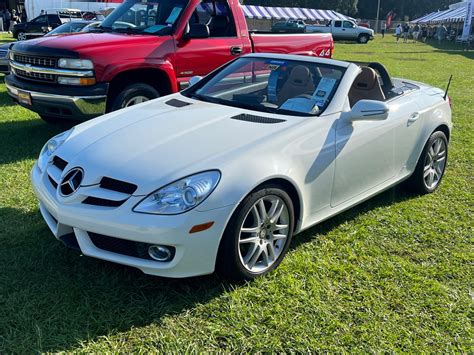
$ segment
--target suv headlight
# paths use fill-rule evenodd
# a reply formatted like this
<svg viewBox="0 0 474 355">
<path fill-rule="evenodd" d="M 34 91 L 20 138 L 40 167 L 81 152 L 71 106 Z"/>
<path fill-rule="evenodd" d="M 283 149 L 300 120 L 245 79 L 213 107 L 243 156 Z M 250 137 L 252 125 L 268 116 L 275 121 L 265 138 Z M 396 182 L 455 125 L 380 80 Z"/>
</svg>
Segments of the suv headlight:
<svg viewBox="0 0 474 355">
<path fill-rule="evenodd" d="M 133 212 L 161 215 L 175 215 L 187 212 L 199 206 L 214 190 L 220 181 L 221 175 L 219 171 L 215 170 L 196 174 L 182 179 L 164 187 L 154 192 L 147 197 L 134 207 Z"/>
<path fill-rule="evenodd" d="M 69 137 L 73 131 L 73 129 L 62 133 L 52 138 L 45 144 L 40 153 L 38 160 L 38 166 L 41 171 L 44 171 L 51 157 L 55 152 Z"/>
<path fill-rule="evenodd" d="M 78 59 L 60 58 L 58 62 L 58 67 L 62 68 L 71 69 L 87 70 L 94 69 L 94 65 L 92 61 L 91 60 L 83 59 Z"/>
</svg>

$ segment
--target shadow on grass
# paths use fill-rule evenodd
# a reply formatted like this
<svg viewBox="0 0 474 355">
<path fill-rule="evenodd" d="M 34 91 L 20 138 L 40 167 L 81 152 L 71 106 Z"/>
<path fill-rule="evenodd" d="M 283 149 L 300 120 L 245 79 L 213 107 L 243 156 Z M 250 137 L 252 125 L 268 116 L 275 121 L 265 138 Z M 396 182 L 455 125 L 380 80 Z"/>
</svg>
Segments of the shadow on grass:
<svg viewBox="0 0 474 355">
<path fill-rule="evenodd" d="M 73 123 L 61 125 L 52 125 L 44 122 L 39 119 L 8 121 L 0 121 L 0 164 L 6 164 L 29 159 L 36 159 L 41 149 L 48 139 L 72 127 Z"/>
<path fill-rule="evenodd" d="M 83 342 L 116 333 L 161 322 L 163 317 L 184 312 L 200 304 L 208 302 L 238 284 L 230 284 L 216 276 L 211 276 L 180 280 L 172 280 L 147 276 L 137 270 L 85 257 L 55 241 L 38 213 L 24 213 L 16 209 L 4 208 L 0 210 L 0 222 L 5 228 L 0 233 L 0 265 L 2 272 L 0 276 L 0 288 L 8 291 L 0 300 L 0 313 L 9 316 L 0 318 L 0 329 L 4 330 L 0 336 L 0 348 L 8 352 L 29 351 L 41 351 L 54 352 L 71 349 Z M 391 190 L 309 230 L 297 236 L 292 244 L 292 250 L 316 238 L 321 238 L 341 224 L 354 219 L 372 209 L 403 201 L 413 196 L 399 192 L 399 188 Z"/>
</svg>

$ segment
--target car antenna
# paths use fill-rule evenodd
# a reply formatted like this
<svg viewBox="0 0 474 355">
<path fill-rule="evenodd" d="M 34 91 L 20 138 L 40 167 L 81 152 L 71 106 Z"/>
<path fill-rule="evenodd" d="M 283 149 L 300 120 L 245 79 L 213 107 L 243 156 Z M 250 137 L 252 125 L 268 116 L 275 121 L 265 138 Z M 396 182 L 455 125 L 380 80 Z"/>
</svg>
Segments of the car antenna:
<svg viewBox="0 0 474 355">
<path fill-rule="evenodd" d="M 450 87 L 452 81 L 453 75 L 451 75 L 446 89 L 444 97 L 444 100 L 446 100 L 448 96 L 448 94 Z"/>
</svg>

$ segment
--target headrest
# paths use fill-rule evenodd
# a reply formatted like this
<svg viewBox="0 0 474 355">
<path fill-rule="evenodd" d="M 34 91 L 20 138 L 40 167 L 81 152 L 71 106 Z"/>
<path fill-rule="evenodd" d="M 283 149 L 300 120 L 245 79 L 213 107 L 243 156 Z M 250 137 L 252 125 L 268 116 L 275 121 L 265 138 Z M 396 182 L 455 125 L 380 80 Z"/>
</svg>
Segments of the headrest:
<svg viewBox="0 0 474 355">
<path fill-rule="evenodd" d="M 228 18 L 225 16 L 221 15 L 217 15 L 213 17 L 212 17 L 210 21 L 210 25 L 211 23 L 213 27 L 226 27 L 228 24 Z"/>
<path fill-rule="evenodd" d="M 354 82 L 353 87 L 359 90 L 372 90 L 375 86 L 377 83 L 378 77 L 377 79 L 377 74 L 374 69 L 367 67 L 363 67 L 361 72 L 358 76 Z"/>
<path fill-rule="evenodd" d="M 311 75 L 310 71 L 307 67 L 302 65 L 297 65 L 299 66 L 294 67 L 290 74 L 289 81 L 292 84 L 298 86 L 306 86 L 311 79 Z"/>
</svg>

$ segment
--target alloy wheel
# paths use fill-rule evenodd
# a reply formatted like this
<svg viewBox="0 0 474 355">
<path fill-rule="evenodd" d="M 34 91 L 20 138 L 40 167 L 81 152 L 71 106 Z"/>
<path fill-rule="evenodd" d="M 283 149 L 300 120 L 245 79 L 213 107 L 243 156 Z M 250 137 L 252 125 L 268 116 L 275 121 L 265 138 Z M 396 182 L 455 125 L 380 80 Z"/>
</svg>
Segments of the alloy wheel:
<svg viewBox="0 0 474 355">
<path fill-rule="evenodd" d="M 424 182 L 426 187 L 431 190 L 436 188 L 440 182 L 443 176 L 446 165 L 447 147 L 445 142 L 442 138 L 437 138 L 432 144 L 428 151 L 425 159 L 424 168 L 424 176 L 423 174 Z"/>
<path fill-rule="evenodd" d="M 279 258 L 283 252 L 290 232 L 290 218 L 288 206 L 281 198 L 273 195 L 269 195 L 258 200 L 249 210 L 240 229 L 238 247 L 240 260 L 245 269 L 253 273 L 258 274 L 266 272 Z"/>
<path fill-rule="evenodd" d="M 149 101 L 149 98 L 148 98 L 144 96 L 134 96 L 134 97 L 127 101 L 125 103 L 123 106 L 124 108 L 133 106 L 139 104 Z"/>
</svg>

